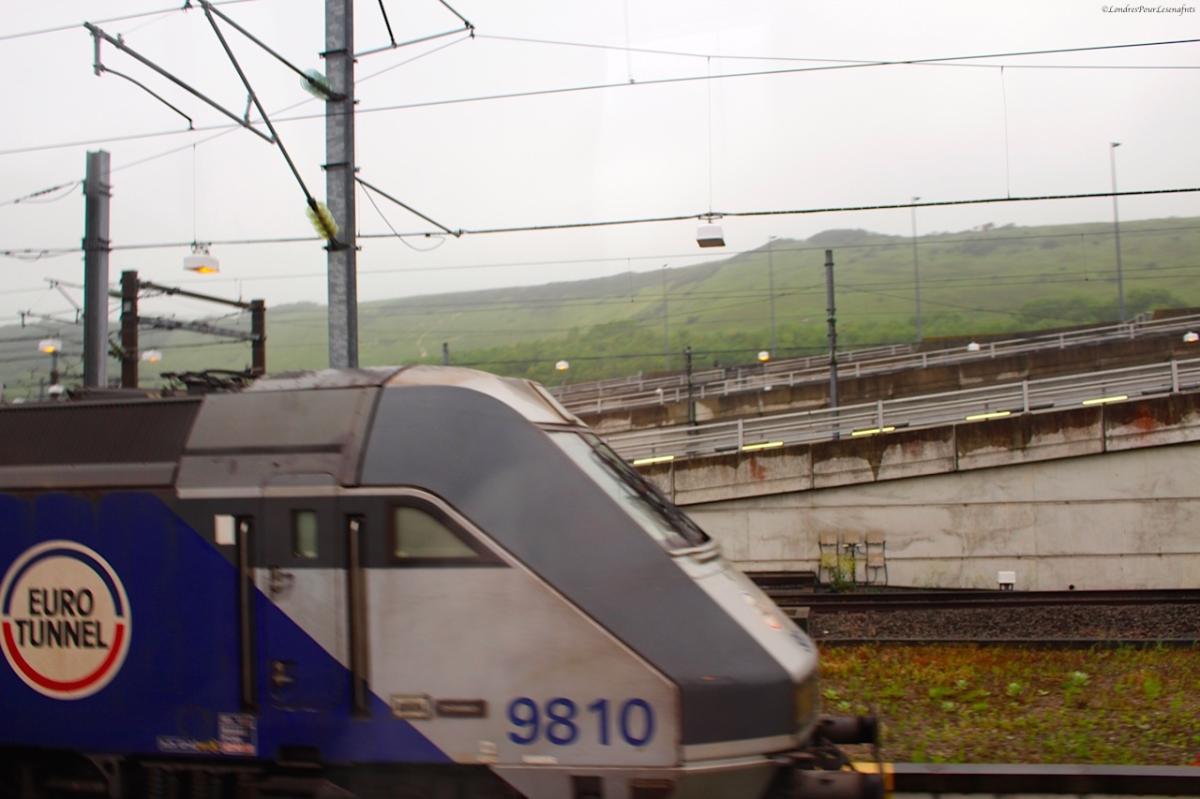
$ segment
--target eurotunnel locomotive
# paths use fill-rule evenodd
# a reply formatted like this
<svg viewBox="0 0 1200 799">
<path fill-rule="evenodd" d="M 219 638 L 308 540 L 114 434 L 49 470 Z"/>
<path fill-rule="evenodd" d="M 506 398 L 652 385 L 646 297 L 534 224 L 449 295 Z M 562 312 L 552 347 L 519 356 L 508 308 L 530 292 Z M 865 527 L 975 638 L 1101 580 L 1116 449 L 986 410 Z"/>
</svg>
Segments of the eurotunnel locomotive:
<svg viewBox="0 0 1200 799">
<path fill-rule="evenodd" d="M 845 771 L 829 745 L 843 728 L 819 717 L 815 646 L 756 587 L 722 558 L 716 543 L 535 384 L 457 368 L 416 367 L 299 373 L 258 381 L 242 391 L 199 396 L 10 406 L 0 411 L 0 693 L 0 796 L 480 796 L 573 799 L 875 795 L 878 783 Z"/>
</svg>

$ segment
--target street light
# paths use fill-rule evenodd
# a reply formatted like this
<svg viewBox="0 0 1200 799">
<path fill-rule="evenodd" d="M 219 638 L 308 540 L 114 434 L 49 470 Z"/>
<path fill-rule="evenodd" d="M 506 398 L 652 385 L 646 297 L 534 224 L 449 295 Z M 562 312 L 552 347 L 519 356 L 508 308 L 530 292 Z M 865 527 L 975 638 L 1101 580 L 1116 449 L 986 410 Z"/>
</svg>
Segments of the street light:
<svg viewBox="0 0 1200 799">
<path fill-rule="evenodd" d="M 910 207 L 911 215 L 911 220 L 913 260 L 915 295 L 915 339 L 918 344 L 922 339 L 921 309 L 920 302 L 919 268 L 916 223 L 916 209 L 915 204 L 921 199 L 917 195 L 911 198 L 914 205 Z"/>
<path fill-rule="evenodd" d="M 58 358 L 62 348 L 62 344 L 61 339 L 55 338 L 47 338 L 39 341 L 38 348 L 38 352 L 51 355 L 51 369 L 49 379 L 50 389 L 54 389 L 59 383 Z M 61 390 L 57 393 L 62 394 Z"/>
<path fill-rule="evenodd" d="M 1112 184 L 1113 218 L 1118 296 L 1118 303 L 1119 321 L 1125 321 L 1126 311 L 1123 285 L 1122 260 L 1119 224 L 1115 154 L 1116 148 L 1120 146 L 1120 142 L 1110 142 L 1110 165 Z"/>
<path fill-rule="evenodd" d="M 214 274 L 220 272 L 219 260 L 210 254 L 208 244 L 192 243 L 192 255 L 186 256 L 183 260 L 183 269 L 201 274 Z"/>
</svg>

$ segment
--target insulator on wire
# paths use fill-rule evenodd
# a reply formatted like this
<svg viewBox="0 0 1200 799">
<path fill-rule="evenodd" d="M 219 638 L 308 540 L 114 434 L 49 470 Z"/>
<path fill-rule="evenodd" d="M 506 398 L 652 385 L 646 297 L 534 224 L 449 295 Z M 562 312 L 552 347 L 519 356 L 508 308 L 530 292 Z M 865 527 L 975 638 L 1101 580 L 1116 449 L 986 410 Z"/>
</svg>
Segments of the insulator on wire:
<svg viewBox="0 0 1200 799">
<path fill-rule="evenodd" d="M 317 234 L 328 241 L 335 238 L 339 230 L 332 214 L 324 203 L 318 202 L 314 206 L 310 205 L 306 210 L 307 215 Z"/>
</svg>

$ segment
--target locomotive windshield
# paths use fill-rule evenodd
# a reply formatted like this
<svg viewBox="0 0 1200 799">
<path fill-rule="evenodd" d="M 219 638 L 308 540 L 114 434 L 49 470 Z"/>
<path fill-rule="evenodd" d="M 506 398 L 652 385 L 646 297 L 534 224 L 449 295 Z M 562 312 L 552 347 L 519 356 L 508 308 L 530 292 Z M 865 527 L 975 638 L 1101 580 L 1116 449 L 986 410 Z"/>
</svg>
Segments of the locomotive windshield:
<svg viewBox="0 0 1200 799">
<path fill-rule="evenodd" d="M 551 433 L 551 438 L 652 537 L 668 550 L 684 549 L 699 546 L 709 541 L 709 537 L 656 487 L 595 436 L 572 433 Z"/>
</svg>

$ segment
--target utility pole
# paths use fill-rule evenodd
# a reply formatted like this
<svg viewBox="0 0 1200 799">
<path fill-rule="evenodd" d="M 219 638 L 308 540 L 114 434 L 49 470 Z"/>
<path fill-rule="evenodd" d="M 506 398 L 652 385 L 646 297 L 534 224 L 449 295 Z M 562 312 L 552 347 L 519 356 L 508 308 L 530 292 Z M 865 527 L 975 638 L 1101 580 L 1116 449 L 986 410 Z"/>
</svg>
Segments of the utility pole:
<svg viewBox="0 0 1200 799">
<path fill-rule="evenodd" d="M 670 368 L 669 328 L 668 299 L 666 280 L 666 275 L 667 265 L 664 264 L 661 271 L 662 283 L 663 305 L 664 347 L 664 370 L 669 372 Z"/>
<path fill-rule="evenodd" d="M 769 350 L 771 358 L 777 358 L 776 323 L 774 282 L 773 275 L 773 246 L 774 236 L 769 236 L 768 245 L 768 269 L 769 291 L 770 319 L 770 346 Z"/>
<path fill-rule="evenodd" d="M 121 387 L 136 389 L 138 385 L 139 348 L 138 333 L 138 294 L 140 286 L 137 271 L 123 271 L 121 275 L 121 312 L 120 321 L 121 361 Z"/>
<path fill-rule="evenodd" d="M 1126 318 L 1125 300 L 1123 287 L 1122 260 L 1118 208 L 1116 167 L 1115 162 L 1115 149 L 1120 146 L 1120 142 L 1111 142 L 1110 147 L 1110 164 L 1112 184 L 1113 218 L 1118 296 L 1119 321 L 1124 322 Z"/>
<path fill-rule="evenodd" d="M 353 37 L 353 0 L 326 0 L 326 51 L 322 54 L 326 61 L 326 75 L 333 93 L 342 99 L 326 101 L 326 184 L 327 204 L 339 230 L 335 240 L 331 240 L 327 249 L 329 361 L 332 368 L 357 368 L 358 362 L 356 255 L 354 73 Z"/>
<path fill-rule="evenodd" d="M 910 208 L 911 214 L 911 223 L 915 296 L 915 341 L 919 344 L 922 339 L 919 268 L 918 251 L 916 227 L 916 210 L 915 205 Z M 919 201 L 920 197 L 915 196 L 911 199 L 914 204 Z"/>
<path fill-rule="evenodd" d="M 251 334 L 252 372 L 257 378 L 266 374 L 266 356 L 265 345 L 266 339 L 265 326 L 266 322 L 265 313 L 265 302 L 261 298 L 250 301 L 249 308 L 251 316 Z"/>
<path fill-rule="evenodd" d="M 101 388 L 107 385 L 108 327 L 108 312 L 110 192 L 110 154 L 106 151 L 87 152 L 85 183 L 85 234 L 82 244 L 84 252 L 84 350 L 83 376 L 85 388 Z"/>
<path fill-rule="evenodd" d="M 696 423 L 696 408 L 693 391 L 693 352 L 691 346 L 687 345 L 684 350 L 687 388 L 688 414 L 688 424 L 694 426 Z"/>
<path fill-rule="evenodd" d="M 442 342 L 442 365 L 450 365 L 450 348 L 448 342 Z"/>
<path fill-rule="evenodd" d="M 837 344 L 836 317 L 833 266 L 834 266 L 832 250 L 827 248 L 825 255 L 826 288 L 827 298 L 827 319 L 828 337 L 830 349 L 830 365 L 829 408 L 838 408 Z"/>
</svg>

